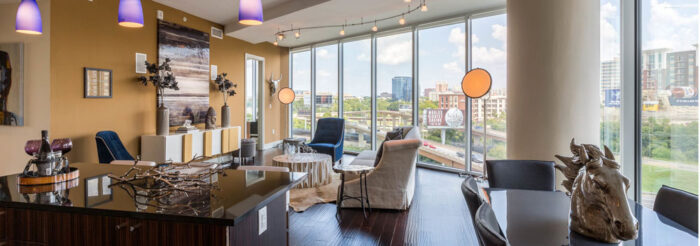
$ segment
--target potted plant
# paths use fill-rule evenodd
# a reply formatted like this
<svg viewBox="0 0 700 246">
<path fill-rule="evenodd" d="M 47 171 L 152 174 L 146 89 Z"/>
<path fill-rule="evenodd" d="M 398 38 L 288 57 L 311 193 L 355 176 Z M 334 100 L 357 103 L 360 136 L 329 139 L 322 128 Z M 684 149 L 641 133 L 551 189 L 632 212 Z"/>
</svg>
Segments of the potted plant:
<svg viewBox="0 0 700 246">
<path fill-rule="evenodd" d="M 234 96 L 237 92 L 233 89 L 237 87 L 237 84 L 232 83 L 231 81 L 226 78 L 227 73 L 224 73 L 217 75 L 216 79 L 214 82 L 217 86 L 218 91 L 221 92 L 224 100 L 224 104 L 221 109 L 221 126 L 222 128 L 230 126 L 230 109 L 227 103 L 228 96 Z"/>
<path fill-rule="evenodd" d="M 178 83 L 171 70 L 169 58 L 165 58 L 165 61 L 160 65 L 152 64 L 147 61 L 145 62 L 149 76 L 141 76 L 137 79 L 146 87 L 150 82 L 157 90 L 157 95 L 158 103 L 156 129 L 157 135 L 169 135 L 169 109 L 164 106 L 163 98 L 165 89 L 179 90 Z"/>
</svg>

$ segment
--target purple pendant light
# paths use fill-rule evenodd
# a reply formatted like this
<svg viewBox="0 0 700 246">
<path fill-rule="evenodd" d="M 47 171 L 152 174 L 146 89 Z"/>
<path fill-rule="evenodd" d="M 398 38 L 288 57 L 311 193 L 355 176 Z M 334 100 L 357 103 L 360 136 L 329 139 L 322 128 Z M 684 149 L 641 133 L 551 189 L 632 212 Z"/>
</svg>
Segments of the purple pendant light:
<svg viewBox="0 0 700 246">
<path fill-rule="evenodd" d="M 132 28 L 139 28 L 143 27 L 144 23 L 143 12 L 141 2 L 140 0 L 120 0 L 119 4 L 118 17 L 118 22 L 120 26 Z"/>
<path fill-rule="evenodd" d="M 263 20 L 263 12 L 261 0 L 239 0 L 239 23 L 245 25 L 258 25 L 262 24 Z"/>
<path fill-rule="evenodd" d="M 16 16 L 16 32 L 25 34 L 38 35 L 42 34 L 43 29 L 42 26 L 42 20 L 40 10 L 37 4 L 36 0 L 22 0 L 18 8 Z"/>
</svg>

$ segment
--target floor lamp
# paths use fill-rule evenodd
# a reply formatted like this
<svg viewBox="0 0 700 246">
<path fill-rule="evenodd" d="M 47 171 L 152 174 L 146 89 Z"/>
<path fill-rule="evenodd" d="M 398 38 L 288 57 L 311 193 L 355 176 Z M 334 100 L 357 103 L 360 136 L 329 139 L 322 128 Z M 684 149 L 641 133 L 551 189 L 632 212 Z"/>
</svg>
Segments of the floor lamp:
<svg viewBox="0 0 700 246">
<path fill-rule="evenodd" d="M 475 68 L 466 73 L 462 81 L 462 90 L 465 95 L 471 99 L 476 99 L 480 98 L 489 93 L 492 83 L 492 78 L 489 72 L 484 69 L 480 68 Z M 484 125 L 484 132 L 483 136 L 484 140 L 483 147 L 483 157 L 482 177 L 486 178 L 486 168 L 485 164 L 486 154 L 486 126 Z M 486 121 L 486 100 L 483 103 L 483 120 L 485 124 Z M 470 156 L 471 158 L 471 153 L 468 153 Z"/>
</svg>

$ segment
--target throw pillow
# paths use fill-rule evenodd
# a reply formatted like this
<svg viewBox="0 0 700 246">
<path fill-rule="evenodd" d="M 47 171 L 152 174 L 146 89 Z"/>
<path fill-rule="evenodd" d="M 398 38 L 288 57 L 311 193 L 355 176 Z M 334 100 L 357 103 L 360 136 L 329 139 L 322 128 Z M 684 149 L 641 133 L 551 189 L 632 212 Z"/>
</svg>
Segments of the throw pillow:
<svg viewBox="0 0 700 246">
<path fill-rule="evenodd" d="M 392 140 L 398 140 L 403 139 L 403 128 L 398 127 L 393 130 L 394 131 L 388 132 L 387 131 L 385 139 L 381 144 L 376 155 L 374 166 L 376 167 L 381 159 L 383 150 L 383 146 L 384 142 Z"/>
</svg>

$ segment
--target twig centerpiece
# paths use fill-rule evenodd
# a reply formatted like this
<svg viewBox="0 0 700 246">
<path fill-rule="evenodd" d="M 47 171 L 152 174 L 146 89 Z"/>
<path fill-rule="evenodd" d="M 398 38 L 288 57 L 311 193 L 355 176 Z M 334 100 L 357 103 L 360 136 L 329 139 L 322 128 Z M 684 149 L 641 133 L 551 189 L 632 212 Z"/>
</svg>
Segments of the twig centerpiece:
<svg viewBox="0 0 700 246">
<path fill-rule="evenodd" d="M 211 168 L 198 172 L 186 172 L 187 169 L 197 168 L 190 165 L 191 161 L 201 160 L 202 158 L 198 157 L 187 163 L 172 163 L 144 169 L 136 166 L 136 160 L 134 165 L 121 176 L 110 174 L 108 176 L 115 181 L 111 186 L 118 186 L 125 190 L 135 201 L 137 208 L 144 210 L 149 207 L 153 207 L 161 211 L 165 210 L 178 213 L 198 215 L 208 208 L 211 191 L 220 188 L 215 184 L 219 174 L 225 175 L 223 169 L 217 168 Z M 156 201 L 152 204 L 150 201 Z"/>
<path fill-rule="evenodd" d="M 149 82 L 157 89 L 158 108 L 157 115 L 157 125 L 156 127 L 157 135 L 169 135 L 169 112 L 168 108 L 164 106 L 164 95 L 165 89 L 179 90 L 178 83 L 171 70 L 169 58 L 165 58 L 165 61 L 160 65 L 146 61 L 145 62 L 149 76 L 141 76 L 137 78 L 144 86 L 148 86 Z"/>
<path fill-rule="evenodd" d="M 221 126 L 224 128 L 230 126 L 230 109 L 227 104 L 227 100 L 229 96 L 233 96 L 237 93 L 234 88 L 237 88 L 237 85 L 226 78 L 227 73 L 223 73 L 218 75 L 214 81 L 215 86 L 216 85 L 218 90 L 222 95 L 224 100 L 224 104 L 221 109 Z"/>
</svg>

